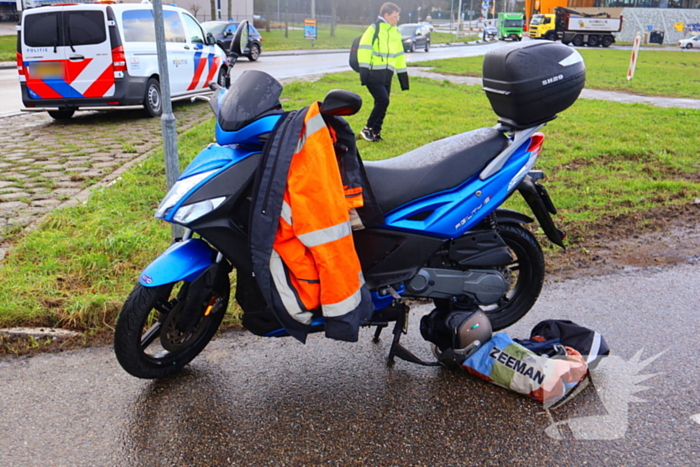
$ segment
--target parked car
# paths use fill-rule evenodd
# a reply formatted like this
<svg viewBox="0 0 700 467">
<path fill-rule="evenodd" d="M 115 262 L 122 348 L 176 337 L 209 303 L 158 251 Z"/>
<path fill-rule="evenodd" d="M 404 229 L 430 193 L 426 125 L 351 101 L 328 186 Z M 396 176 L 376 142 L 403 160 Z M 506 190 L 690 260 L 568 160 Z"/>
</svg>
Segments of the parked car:
<svg viewBox="0 0 700 467">
<path fill-rule="evenodd" d="M 695 47 L 696 48 L 700 48 L 700 34 L 689 38 L 680 40 L 678 44 L 680 48 L 690 49 Z"/>
<path fill-rule="evenodd" d="M 157 116 L 162 114 L 162 100 L 152 4 L 148 3 L 96 4 L 73 4 L 66 3 L 28 9 L 23 12 L 17 49 L 18 72 L 24 106 L 30 111 L 47 111 L 54 119 L 68 119 L 78 110 L 99 110 L 142 107 L 146 116 Z M 216 44 L 214 37 L 206 34 L 193 16 L 185 9 L 164 5 L 163 12 L 171 100 L 190 99 L 193 95 L 210 93 L 209 82 L 213 80 L 223 84 L 227 75 L 226 55 Z"/>
<path fill-rule="evenodd" d="M 427 53 L 430 48 L 430 30 L 431 26 L 427 24 L 407 23 L 399 26 L 399 31 L 402 36 L 404 51 L 409 52 L 414 52 L 418 48 L 423 48 Z"/>
<path fill-rule="evenodd" d="M 202 26 L 207 33 L 211 33 L 225 52 L 228 52 L 231 45 L 232 40 L 239 25 L 239 22 L 218 21 L 208 21 L 202 23 Z M 248 43 L 243 51 L 243 55 L 247 56 L 250 61 L 257 61 L 262 51 L 262 44 L 263 38 L 254 26 L 250 23 L 249 28 L 249 36 Z"/>
</svg>

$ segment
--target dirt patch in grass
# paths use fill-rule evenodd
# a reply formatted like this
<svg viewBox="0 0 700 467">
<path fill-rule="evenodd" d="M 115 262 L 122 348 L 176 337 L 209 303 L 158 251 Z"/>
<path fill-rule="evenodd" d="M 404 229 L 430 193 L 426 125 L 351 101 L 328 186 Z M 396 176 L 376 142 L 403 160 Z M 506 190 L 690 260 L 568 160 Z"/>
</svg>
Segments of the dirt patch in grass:
<svg viewBox="0 0 700 467">
<path fill-rule="evenodd" d="M 683 263 L 700 262 L 700 201 L 689 205 L 668 207 L 608 218 L 594 224 L 565 226 L 569 243 L 567 250 L 551 249 L 546 251 L 547 277 L 548 282 L 608 275 L 638 268 L 669 266 Z M 87 335 L 59 341 L 46 341 L 0 336 L 0 355 L 29 356 L 44 352 L 60 352 L 89 346 L 112 345 L 112 330 L 106 330 L 93 335 Z"/>
<path fill-rule="evenodd" d="M 569 246 L 565 252 L 556 251 L 547 255 L 548 281 L 557 281 L 612 274 L 629 269 L 672 265 L 700 261 L 700 202 L 688 205 L 667 207 L 608 218 L 593 224 L 589 223 L 584 226 L 571 225 L 566 227 Z"/>
</svg>

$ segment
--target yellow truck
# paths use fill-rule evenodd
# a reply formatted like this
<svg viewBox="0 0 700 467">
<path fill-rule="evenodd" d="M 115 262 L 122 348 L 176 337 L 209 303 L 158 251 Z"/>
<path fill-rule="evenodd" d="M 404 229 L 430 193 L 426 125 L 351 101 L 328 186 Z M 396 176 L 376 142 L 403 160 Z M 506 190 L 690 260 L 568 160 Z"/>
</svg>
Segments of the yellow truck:
<svg viewBox="0 0 700 467">
<path fill-rule="evenodd" d="M 554 14 L 534 14 L 530 23 L 529 32 L 530 37 L 534 39 L 561 40 L 563 44 L 567 45 L 571 43 L 576 46 L 587 45 L 591 47 L 599 46 L 608 47 L 615 42 L 614 32 L 619 32 L 622 27 L 622 15 L 618 18 L 611 18 L 609 14 L 605 13 L 588 14 L 562 7 L 554 7 Z"/>
</svg>

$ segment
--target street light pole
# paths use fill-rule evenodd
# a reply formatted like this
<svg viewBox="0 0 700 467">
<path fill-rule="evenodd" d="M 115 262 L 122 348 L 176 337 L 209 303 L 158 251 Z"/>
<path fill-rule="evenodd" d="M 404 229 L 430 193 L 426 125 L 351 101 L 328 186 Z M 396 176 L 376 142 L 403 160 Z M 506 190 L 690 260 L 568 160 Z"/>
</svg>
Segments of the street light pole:
<svg viewBox="0 0 700 467">
<path fill-rule="evenodd" d="M 462 9 L 462 0 L 459 0 L 458 7 L 458 21 L 457 34 L 457 38 L 459 38 L 459 34 L 462 29 L 462 17 L 461 13 Z"/>
<path fill-rule="evenodd" d="M 164 149 L 166 180 L 168 191 L 175 183 L 179 175 L 179 160 L 177 143 L 176 120 L 172 110 L 170 84 L 163 17 L 162 0 L 153 0 L 153 12 L 155 28 L 157 54 L 159 69 L 162 113 L 161 120 Z M 171 223 L 171 230 L 173 239 L 182 236 L 182 227 Z"/>
</svg>

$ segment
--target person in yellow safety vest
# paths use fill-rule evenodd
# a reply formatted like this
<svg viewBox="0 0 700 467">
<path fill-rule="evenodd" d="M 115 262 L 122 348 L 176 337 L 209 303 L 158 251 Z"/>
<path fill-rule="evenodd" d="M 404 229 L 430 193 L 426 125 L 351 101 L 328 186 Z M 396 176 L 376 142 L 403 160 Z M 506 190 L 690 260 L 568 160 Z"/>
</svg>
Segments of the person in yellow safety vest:
<svg viewBox="0 0 700 467">
<path fill-rule="evenodd" d="M 409 90 L 409 82 L 401 34 L 396 27 L 400 17 L 400 9 L 395 3 L 387 2 L 381 6 L 378 21 L 368 27 L 361 38 L 357 53 L 360 70 L 361 84 L 367 87 L 374 100 L 374 106 L 365 127 L 361 132 L 361 136 L 366 140 L 372 142 L 380 141 L 383 123 L 390 101 L 391 86 L 394 72 L 397 73 L 402 91 Z"/>
<path fill-rule="evenodd" d="M 374 307 L 362 274 L 362 268 L 354 246 L 350 211 L 362 209 L 365 203 L 365 194 L 362 185 L 345 185 L 334 147 L 334 131 L 329 130 L 317 102 L 305 109 L 291 112 L 280 124 L 271 140 L 261 165 L 262 177 L 254 195 L 250 238 L 255 276 L 261 291 L 280 322 L 291 335 L 304 342 L 314 318 L 320 315 L 325 319 L 326 337 L 347 341 L 357 341 L 360 324 L 370 318 Z"/>
</svg>

